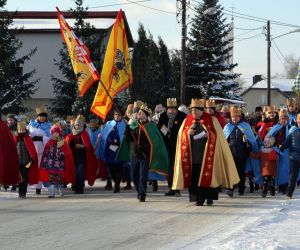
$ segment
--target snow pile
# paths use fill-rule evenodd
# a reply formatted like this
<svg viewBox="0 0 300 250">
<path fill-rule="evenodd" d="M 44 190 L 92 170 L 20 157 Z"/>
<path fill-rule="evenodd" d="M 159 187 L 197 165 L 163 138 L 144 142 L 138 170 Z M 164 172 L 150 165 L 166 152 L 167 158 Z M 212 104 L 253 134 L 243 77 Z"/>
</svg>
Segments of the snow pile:
<svg viewBox="0 0 300 250">
<path fill-rule="evenodd" d="M 227 237 L 220 239 L 217 238 L 213 245 L 202 248 L 205 249 L 251 249 L 256 250 L 260 249 L 264 250 L 283 249 L 299 249 L 300 245 L 300 199 L 284 200 L 286 198 L 282 198 L 283 200 L 280 206 L 269 210 L 269 213 L 260 215 L 256 222 L 248 224 L 241 221 L 239 226 L 243 225 L 242 229 L 237 231 L 229 227 L 227 233 Z M 230 231 L 235 231 L 231 235 Z"/>
</svg>

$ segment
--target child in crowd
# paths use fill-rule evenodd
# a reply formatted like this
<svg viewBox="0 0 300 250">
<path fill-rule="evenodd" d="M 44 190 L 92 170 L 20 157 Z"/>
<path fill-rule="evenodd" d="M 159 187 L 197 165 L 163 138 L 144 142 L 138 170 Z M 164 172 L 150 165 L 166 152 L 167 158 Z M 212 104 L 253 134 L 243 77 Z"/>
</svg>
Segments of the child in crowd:
<svg viewBox="0 0 300 250">
<path fill-rule="evenodd" d="M 263 178 L 263 184 L 262 197 L 266 197 L 268 189 L 270 189 L 270 193 L 273 197 L 275 194 L 275 178 L 277 174 L 277 168 L 278 154 L 273 147 L 273 145 L 275 142 L 275 138 L 273 137 L 265 137 L 263 144 L 259 152 L 251 152 L 250 155 L 253 158 L 257 159 L 261 159 L 261 174 Z"/>
</svg>

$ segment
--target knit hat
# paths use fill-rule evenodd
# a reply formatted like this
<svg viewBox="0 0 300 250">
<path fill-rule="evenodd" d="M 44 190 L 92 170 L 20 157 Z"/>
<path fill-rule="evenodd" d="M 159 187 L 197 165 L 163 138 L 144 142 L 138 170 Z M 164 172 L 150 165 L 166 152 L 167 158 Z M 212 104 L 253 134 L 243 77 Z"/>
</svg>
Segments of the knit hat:
<svg viewBox="0 0 300 250">
<path fill-rule="evenodd" d="M 50 130 L 51 134 L 58 133 L 61 137 L 62 135 L 62 131 L 61 127 L 57 125 L 53 125 Z"/>
</svg>

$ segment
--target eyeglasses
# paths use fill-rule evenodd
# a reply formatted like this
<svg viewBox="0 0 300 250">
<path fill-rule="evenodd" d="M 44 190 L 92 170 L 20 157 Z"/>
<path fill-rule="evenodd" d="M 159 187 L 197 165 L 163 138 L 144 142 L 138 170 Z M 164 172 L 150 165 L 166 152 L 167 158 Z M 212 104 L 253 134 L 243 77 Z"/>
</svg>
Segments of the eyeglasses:
<svg viewBox="0 0 300 250">
<path fill-rule="evenodd" d="M 273 114 L 275 112 L 268 112 L 268 114 Z"/>
<path fill-rule="evenodd" d="M 116 113 L 113 115 L 118 116 L 123 116 L 120 114 Z"/>
</svg>

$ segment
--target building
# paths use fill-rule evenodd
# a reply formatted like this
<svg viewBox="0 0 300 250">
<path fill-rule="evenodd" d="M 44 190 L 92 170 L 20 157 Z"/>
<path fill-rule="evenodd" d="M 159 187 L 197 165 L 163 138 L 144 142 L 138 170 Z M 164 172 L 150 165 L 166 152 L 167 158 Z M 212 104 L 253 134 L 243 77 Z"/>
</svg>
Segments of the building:
<svg viewBox="0 0 300 250">
<path fill-rule="evenodd" d="M 55 76 L 62 79 L 64 78 L 56 65 L 54 60 L 59 60 L 59 52 L 63 45 L 62 39 L 60 34 L 60 30 L 56 12 L 31 12 L 21 11 L 19 12 L 8 12 L 9 16 L 13 18 L 14 22 L 14 28 L 22 28 L 22 31 L 16 36 L 23 44 L 22 48 L 18 51 L 18 56 L 22 56 L 29 53 L 32 49 L 37 48 L 36 53 L 31 58 L 31 60 L 26 62 L 23 69 L 23 74 L 36 68 L 36 72 L 33 79 L 40 79 L 37 92 L 28 100 L 24 104 L 34 112 L 35 107 L 45 105 L 49 105 L 50 101 L 54 96 L 51 76 Z M 87 12 L 87 17 L 86 21 L 94 25 L 97 31 L 102 34 L 105 32 L 106 36 L 103 40 L 103 45 L 99 44 L 99 48 L 102 46 L 106 46 L 112 26 L 118 13 L 117 11 L 111 11 L 105 12 L 94 11 L 92 12 Z M 124 12 L 124 18 L 129 46 L 129 47 L 133 47 L 133 40 L 126 17 Z M 63 12 L 62 13 L 71 27 L 73 26 L 75 19 L 74 20 L 69 12 Z M 99 72 L 102 70 L 98 68 Z"/>
<path fill-rule="evenodd" d="M 256 106 L 267 106 L 267 80 L 263 79 L 252 85 L 242 92 L 241 95 L 246 103 L 246 107 L 245 107 L 248 112 L 253 112 Z M 271 104 L 280 107 L 285 107 L 287 102 L 287 98 L 293 98 L 297 99 L 297 95 L 291 90 L 295 81 L 294 79 L 271 79 Z"/>
</svg>

